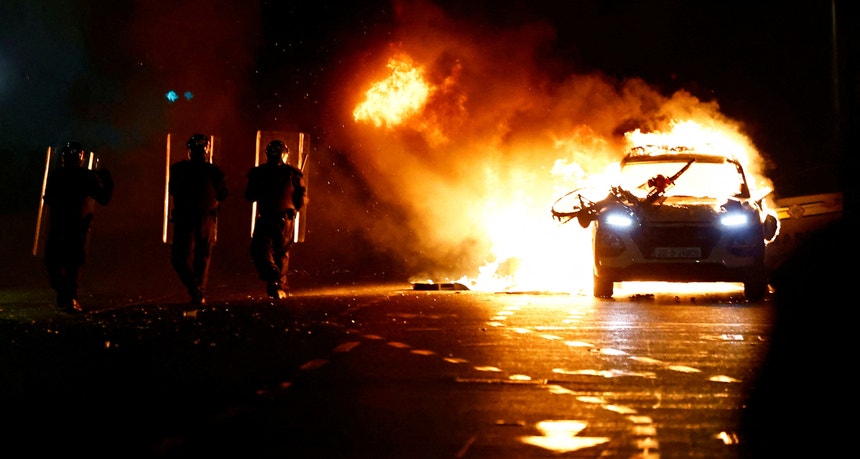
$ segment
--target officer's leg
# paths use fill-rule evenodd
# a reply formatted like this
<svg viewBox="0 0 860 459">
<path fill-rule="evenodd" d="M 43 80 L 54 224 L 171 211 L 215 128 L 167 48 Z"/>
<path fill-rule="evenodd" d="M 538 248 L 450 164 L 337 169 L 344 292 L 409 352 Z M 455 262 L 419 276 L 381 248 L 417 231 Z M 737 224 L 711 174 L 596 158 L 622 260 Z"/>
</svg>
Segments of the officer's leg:
<svg viewBox="0 0 860 459">
<path fill-rule="evenodd" d="M 66 258 L 65 275 L 67 292 L 72 301 L 73 308 L 80 310 L 80 305 L 77 304 L 78 296 L 78 288 L 81 277 L 81 272 L 87 257 L 89 230 L 89 226 L 88 221 L 81 227 L 79 232 L 75 234 L 76 239 L 72 240 L 68 246 L 69 251 Z"/>
<path fill-rule="evenodd" d="M 277 282 L 279 273 L 274 256 L 274 241 L 272 235 L 278 233 L 277 225 L 269 219 L 259 218 L 257 222 L 250 246 L 250 251 L 251 257 L 260 279 L 266 282 Z"/>
<path fill-rule="evenodd" d="M 192 255 L 194 247 L 194 238 L 193 229 L 190 225 L 176 221 L 174 225 L 174 229 L 171 250 L 171 263 L 181 282 L 191 294 L 196 288 L 193 272 L 193 259 Z"/>
<path fill-rule="evenodd" d="M 58 305 L 63 301 L 62 294 L 64 290 L 64 281 L 63 270 L 56 244 L 50 237 L 46 243 L 44 262 L 48 277 L 49 285 L 58 293 Z"/>
<path fill-rule="evenodd" d="M 285 221 L 284 229 L 280 232 L 276 247 L 276 254 L 279 277 L 279 281 L 281 288 L 285 290 L 289 289 L 288 277 L 290 250 L 293 244 L 293 238 L 294 224 L 295 220 L 290 219 Z"/>
<path fill-rule="evenodd" d="M 70 240 L 67 228 L 54 227 L 48 237 L 46 242 L 44 263 L 47 271 L 50 286 L 55 290 L 57 297 L 57 307 L 63 310 L 70 310 L 73 306 L 73 295 L 69 284 L 67 266 L 69 265 L 70 253 L 69 245 Z"/>
<path fill-rule="evenodd" d="M 200 230 L 194 248 L 194 258 L 193 262 L 194 280 L 196 287 L 196 292 L 201 300 L 205 294 L 211 262 L 212 250 L 216 240 L 217 225 L 217 221 L 216 217 L 207 217 L 201 224 Z"/>
<path fill-rule="evenodd" d="M 283 298 L 287 296 L 279 284 L 279 278 L 280 272 L 278 266 L 277 255 L 278 239 L 282 229 L 283 220 L 279 218 L 262 218 L 258 219 L 251 245 L 251 255 L 259 275 L 260 279 L 266 282 L 266 291 L 268 296 L 274 298 Z"/>
</svg>

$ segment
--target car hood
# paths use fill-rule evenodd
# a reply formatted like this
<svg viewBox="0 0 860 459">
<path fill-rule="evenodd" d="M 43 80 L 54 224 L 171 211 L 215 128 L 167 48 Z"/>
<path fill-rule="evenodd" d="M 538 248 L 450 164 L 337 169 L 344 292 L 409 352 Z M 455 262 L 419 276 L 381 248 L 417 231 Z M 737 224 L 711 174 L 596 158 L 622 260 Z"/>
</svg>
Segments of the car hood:
<svg viewBox="0 0 860 459">
<path fill-rule="evenodd" d="M 637 213 L 641 221 L 646 222 L 700 222 L 707 223 L 715 220 L 721 211 L 720 208 L 724 202 L 716 199 L 702 198 L 671 198 L 661 203 L 649 204 L 644 204 L 639 207 Z"/>
</svg>

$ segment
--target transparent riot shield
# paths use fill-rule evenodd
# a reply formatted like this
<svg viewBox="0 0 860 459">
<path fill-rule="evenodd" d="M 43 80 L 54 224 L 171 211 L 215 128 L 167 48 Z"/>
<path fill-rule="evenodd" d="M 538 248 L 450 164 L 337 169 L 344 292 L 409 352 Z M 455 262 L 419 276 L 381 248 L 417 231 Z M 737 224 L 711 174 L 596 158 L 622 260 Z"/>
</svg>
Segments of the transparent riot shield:
<svg viewBox="0 0 860 459">
<path fill-rule="evenodd" d="M 171 135 L 169 132 L 166 137 L 166 153 L 164 175 L 165 173 L 164 188 L 163 217 L 162 234 L 162 239 L 163 243 L 168 243 L 172 238 L 172 227 L 171 223 L 172 205 L 172 198 L 169 193 L 170 167 L 171 163 Z"/>
<path fill-rule="evenodd" d="M 39 242 L 45 240 L 42 236 L 42 222 L 44 215 L 44 196 L 51 163 L 52 149 L 49 145 L 47 149 L 42 186 L 39 201 L 39 205 L 36 224 L 34 241 L 32 249 L 32 253 L 35 257 L 39 254 L 42 248 Z"/>
<path fill-rule="evenodd" d="M 48 176 L 55 164 L 59 164 L 60 160 L 52 158 L 52 147 L 48 146 L 47 149 L 43 179 L 39 201 L 39 206 L 38 210 L 32 254 L 37 257 L 44 251 L 45 229 L 43 222 L 45 218 L 45 214 L 44 197 L 46 189 Z M 85 165 L 88 169 L 93 170 L 98 169 L 99 163 L 99 157 L 92 151 L 87 154 L 85 161 Z"/>
<path fill-rule="evenodd" d="M 255 167 L 266 161 L 265 148 L 272 140 L 281 140 L 289 148 L 290 152 L 288 159 L 289 164 L 301 170 L 304 176 L 305 186 L 309 188 L 310 164 L 308 160 L 310 149 L 310 136 L 304 132 L 286 131 L 257 131 L 254 158 L 253 163 Z M 293 240 L 298 243 L 305 241 L 307 222 L 307 205 L 297 213 Z M 250 234 L 253 237 L 257 213 L 257 202 L 252 203 Z"/>
</svg>

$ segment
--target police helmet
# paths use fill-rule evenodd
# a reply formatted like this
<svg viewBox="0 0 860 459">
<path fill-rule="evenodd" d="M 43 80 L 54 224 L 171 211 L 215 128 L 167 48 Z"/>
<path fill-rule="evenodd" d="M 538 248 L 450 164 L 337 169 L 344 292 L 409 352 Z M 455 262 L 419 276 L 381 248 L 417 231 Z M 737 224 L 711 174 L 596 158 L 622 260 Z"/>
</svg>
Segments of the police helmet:
<svg viewBox="0 0 860 459">
<path fill-rule="evenodd" d="M 191 136 L 186 144 L 188 149 L 192 151 L 204 152 L 209 147 L 210 143 L 209 137 L 203 134 L 198 133 Z"/>
<path fill-rule="evenodd" d="M 280 140 L 273 140 L 267 145 L 266 150 L 266 154 L 269 160 L 275 160 L 286 161 L 287 156 L 289 153 L 289 148 Z"/>
<path fill-rule="evenodd" d="M 75 142 L 69 142 L 64 146 L 62 147 L 60 155 L 61 163 L 62 167 L 80 167 L 83 165 L 85 154 L 85 150 L 82 144 Z"/>
</svg>

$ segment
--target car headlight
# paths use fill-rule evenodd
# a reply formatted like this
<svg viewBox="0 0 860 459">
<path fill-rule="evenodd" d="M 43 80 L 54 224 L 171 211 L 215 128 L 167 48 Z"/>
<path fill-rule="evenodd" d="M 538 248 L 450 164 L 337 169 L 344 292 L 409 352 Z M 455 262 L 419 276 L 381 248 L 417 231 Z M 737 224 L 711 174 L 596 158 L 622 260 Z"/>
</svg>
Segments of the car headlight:
<svg viewBox="0 0 860 459">
<path fill-rule="evenodd" d="M 634 217 L 628 213 L 617 211 L 607 212 L 603 217 L 603 220 L 606 225 L 619 229 L 623 229 L 632 227 L 634 225 L 635 221 Z"/>
<path fill-rule="evenodd" d="M 747 226 L 749 223 L 749 216 L 747 213 L 739 212 L 730 212 L 725 214 L 720 217 L 720 225 L 731 228 L 735 228 Z"/>
</svg>

